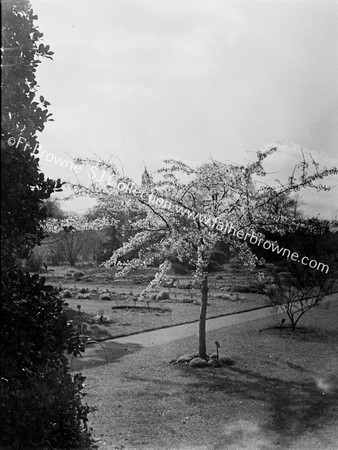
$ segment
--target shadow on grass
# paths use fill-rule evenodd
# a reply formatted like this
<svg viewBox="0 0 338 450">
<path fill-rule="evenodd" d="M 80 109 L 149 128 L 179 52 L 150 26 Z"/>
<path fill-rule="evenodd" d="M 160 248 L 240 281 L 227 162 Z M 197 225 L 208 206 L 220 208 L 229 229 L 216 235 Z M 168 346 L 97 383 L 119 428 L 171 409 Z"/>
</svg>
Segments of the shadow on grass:
<svg viewBox="0 0 338 450">
<path fill-rule="evenodd" d="M 219 393 L 223 397 L 232 397 L 242 400 L 250 399 L 265 403 L 263 408 L 269 412 L 269 418 L 263 423 L 259 423 L 257 434 L 270 436 L 275 441 L 272 448 L 286 449 L 305 433 L 309 431 L 313 432 L 322 427 L 337 420 L 338 412 L 338 377 L 331 379 L 331 383 L 323 388 L 316 380 L 288 381 L 235 367 L 231 367 L 217 372 L 208 370 L 196 370 L 194 374 L 199 380 L 187 384 L 186 389 L 190 403 L 198 403 L 202 400 L 201 391 L 212 393 Z M 226 448 L 233 440 L 236 433 L 228 433 L 215 444 L 214 450 Z M 241 440 L 241 433 L 236 436 Z M 189 371 L 191 377 L 191 369 L 183 369 Z"/>
<path fill-rule="evenodd" d="M 258 331 L 264 335 L 271 335 L 276 336 L 280 338 L 287 339 L 291 339 L 297 341 L 325 343 L 330 345 L 330 343 L 336 344 L 338 340 L 338 330 L 330 330 L 329 332 L 321 330 L 311 326 L 303 327 L 297 327 L 295 331 L 289 326 L 273 326 L 264 328 Z"/>
<path fill-rule="evenodd" d="M 82 355 L 75 358 L 70 355 L 67 355 L 71 372 L 96 367 L 102 365 L 114 363 L 127 354 L 135 353 L 143 347 L 138 344 L 121 344 L 114 342 L 107 342 L 93 343 L 88 344 L 85 351 Z"/>
</svg>

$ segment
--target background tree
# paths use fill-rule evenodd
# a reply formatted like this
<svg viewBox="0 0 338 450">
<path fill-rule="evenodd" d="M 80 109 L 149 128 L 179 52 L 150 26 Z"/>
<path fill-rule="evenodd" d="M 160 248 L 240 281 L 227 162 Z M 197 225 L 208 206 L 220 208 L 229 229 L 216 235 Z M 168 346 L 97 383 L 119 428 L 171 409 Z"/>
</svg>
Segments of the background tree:
<svg viewBox="0 0 338 450">
<path fill-rule="evenodd" d="M 63 219 L 67 217 L 69 214 L 62 210 L 59 200 L 49 198 L 45 200 L 43 205 L 46 210 L 46 214 L 47 218 Z"/>
<path fill-rule="evenodd" d="M 279 257 L 275 259 L 275 265 L 268 268 L 267 272 L 270 282 L 264 287 L 263 292 L 268 295 L 269 303 L 282 309 L 289 318 L 292 330 L 295 330 L 301 318 L 311 309 L 319 306 L 327 295 L 338 291 L 337 277 L 338 262 L 336 258 L 338 245 L 338 221 L 320 220 L 316 217 L 299 221 L 297 229 L 280 237 L 280 244 L 287 248 L 291 248 L 299 253 L 300 257 L 307 256 L 307 265 L 293 262 Z M 313 267 L 309 266 L 310 260 L 318 265 Z"/>
<path fill-rule="evenodd" d="M 57 239 L 57 242 L 52 243 L 47 239 L 45 238 L 40 245 L 36 245 L 33 249 L 31 254 L 28 259 L 24 258 L 20 260 L 22 268 L 34 273 L 46 272 L 48 265 L 58 265 L 63 262 L 63 257 L 59 250 L 60 250 L 57 245 L 60 239 Z M 46 218 L 56 218 L 60 220 L 66 218 L 67 214 L 61 209 L 59 202 L 54 199 L 46 199 L 43 203 L 43 207 L 46 209 Z"/>
<path fill-rule="evenodd" d="M 72 231 L 74 232 L 67 233 L 64 237 L 58 244 L 61 250 L 60 252 L 65 258 L 69 265 L 73 267 L 75 266 L 79 256 L 80 252 L 84 249 L 87 239 L 86 232 L 80 232 Z"/>
<path fill-rule="evenodd" d="M 1 187 L 2 222 L 1 227 L 1 251 L 2 269 L 1 273 L 0 384 L 1 399 L 0 406 L 2 423 L 0 438 L 0 448 L 22 449 L 33 448 L 90 448 L 91 440 L 87 427 L 87 416 L 89 408 L 81 403 L 81 391 L 84 378 L 78 374 L 73 379 L 68 372 L 67 360 L 64 355 L 65 351 L 78 353 L 81 348 L 78 336 L 68 324 L 62 308 L 62 301 L 51 286 L 45 286 L 45 278 L 22 272 L 16 265 L 16 257 L 29 257 L 34 246 L 39 244 L 44 236 L 43 221 L 47 216 L 43 203 L 53 191 L 61 190 L 61 182 L 47 179 L 39 169 L 39 160 L 35 156 L 38 143 L 37 132 L 42 132 L 45 123 L 51 115 L 47 108 L 49 104 L 42 96 L 36 99 L 37 83 L 35 77 L 36 68 L 43 57 L 50 58 L 53 53 L 41 42 L 42 34 L 34 24 L 35 16 L 28 0 L 4 0 L 2 4 L 3 19 L 2 26 L 2 88 Z"/>
<path fill-rule="evenodd" d="M 51 264 L 58 265 L 65 262 L 74 267 L 79 260 L 86 262 L 93 262 L 93 258 L 95 259 L 101 243 L 109 240 L 108 235 L 108 230 L 115 226 L 115 221 L 106 217 L 100 217 L 90 220 L 85 216 L 76 216 L 60 219 L 50 218 L 44 222 L 44 229 L 46 233 L 46 237 L 42 245 L 48 250 L 45 256 Z"/>
<path fill-rule="evenodd" d="M 87 212 L 85 216 L 90 221 L 102 218 L 111 218 L 113 223 L 113 224 L 105 229 L 104 232 L 94 230 L 91 232 L 92 252 L 92 260 L 97 263 L 101 263 L 110 257 L 114 251 L 122 245 L 122 241 L 126 239 L 126 234 L 131 231 L 126 229 L 128 221 L 126 212 L 120 211 L 113 211 L 105 205 L 99 205 Z"/>
</svg>

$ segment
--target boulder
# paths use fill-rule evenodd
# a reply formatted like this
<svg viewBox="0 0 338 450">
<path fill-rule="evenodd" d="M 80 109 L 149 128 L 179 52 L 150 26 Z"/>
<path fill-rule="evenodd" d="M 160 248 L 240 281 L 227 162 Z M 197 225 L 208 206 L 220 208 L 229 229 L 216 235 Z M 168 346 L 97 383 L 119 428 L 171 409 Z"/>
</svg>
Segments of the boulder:
<svg viewBox="0 0 338 450">
<path fill-rule="evenodd" d="M 224 366 L 231 366 L 235 364 L 235 362 L 229 357 L 224 356 L 219 358 L 219 362 Z"/>
<path fill-rule="evenodd" d="M 192 367 L 199 368 L 206 367 L 208 365 L 207 361 L 201 358 L 197 357 L 198 358 L 193 358 L 189 363 L 190 366 Z"/>
<path fill-rule="evenodd" d="M 157 296 L 156 298 L 157 300 L 161 300 L 170 299 L 170 293 L 167 291 L 160 291 Z"/>
<path fill-rule="evenodd" d="M 211 366 L 216 367 L 220 367 L 223 365 L 220 362 L 215 359 L 211 359 L 208 361 L 208 365 Z"/>
<path fill-rule="evenodd" d="M 194 357 L 195 356 L 189 355 L 184 355 L 180 356 L 177 360 L 177 363 L 186 363 L 191 361 Z"/>
</svg>

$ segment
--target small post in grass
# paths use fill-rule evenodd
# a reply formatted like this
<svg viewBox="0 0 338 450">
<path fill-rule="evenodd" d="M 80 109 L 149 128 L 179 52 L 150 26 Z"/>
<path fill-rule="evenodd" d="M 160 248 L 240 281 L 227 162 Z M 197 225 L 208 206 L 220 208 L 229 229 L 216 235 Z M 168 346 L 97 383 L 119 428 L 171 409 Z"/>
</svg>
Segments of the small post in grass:
<svg viewBox="0 0 338 450">
<path fill-rule="evenodd" d="M 215 341 L 216 348 L 217 358 L 217 362 L 219 362 L 219 349 L 220 345 L 218 341 Z"/>
<path fill-rule="evenodd" d="M 81 306 L 79 303 L 77 306 L 79 313 L 80 316 L 81 314 Z"/>
</svg>

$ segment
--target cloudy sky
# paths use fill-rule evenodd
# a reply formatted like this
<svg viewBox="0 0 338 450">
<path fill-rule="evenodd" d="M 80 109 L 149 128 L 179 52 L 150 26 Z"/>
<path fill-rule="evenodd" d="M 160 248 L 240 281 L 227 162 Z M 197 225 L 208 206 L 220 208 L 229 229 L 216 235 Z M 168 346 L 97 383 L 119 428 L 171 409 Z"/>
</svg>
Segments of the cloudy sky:
<svg viewBox="0 0 338 450">
<path fill-rule="evenodd" d="M 275 142 L 284 144 L 268 166 L 275 176 L 287 176 L 293 162 L 299 158 L 302 146 L 327 167 L 338 164 L 338 3 L 334 1 L 286 1 L 162 0 L 31 0 L 34 11 L 39 17 L 37 23 L 44 34 L 45 41 L 55 53 L 54 60 L 44 60 L 38 72 L 39 92 L 50 101 L 54 121 L 47 124 L 40 140 L 43 149 L 59 157 L 93 156 L 93 152 L 105 160 L 114 155 L 116 161 L 120 160 L 125 173 L 139 182 L 144 162 L 150 171 L 157 170 L 165 158 L 176 158 L 193 165 L 206 162 L 210 156 L 221 161 L 245 162 L 254 158 L 254 153 Z M 338 186 L 329 193 L 307 195 L 305 208 L 308 213 L 332 218 L 338 208 Z M 48 175 L 74 181 L 73 172 L 41 157 L 41 167 Z M 77 200 L 64 204 L 66 209 L 81 210 L 90 205 L 88 200 Z M 88 179 L 89 170 L 84 168 L 79 176 Z M 337 177 L 330 182 L 338 185 Z"/>
</svg>

